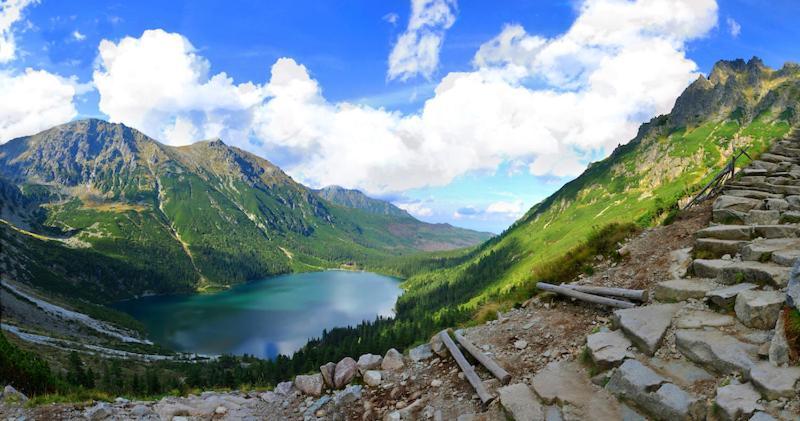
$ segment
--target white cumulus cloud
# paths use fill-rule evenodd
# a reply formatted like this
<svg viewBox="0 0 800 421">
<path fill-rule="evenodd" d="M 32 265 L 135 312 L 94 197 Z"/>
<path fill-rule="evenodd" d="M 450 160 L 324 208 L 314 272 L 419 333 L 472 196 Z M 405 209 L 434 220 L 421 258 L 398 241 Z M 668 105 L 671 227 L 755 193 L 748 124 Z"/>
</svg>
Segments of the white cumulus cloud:
<svg viewBox="0 0 800 421">
<path fill-rule="evenodd" d="M 203 138 L 222 137 L 236 141 L 247 137 L 254 108 L 264 100 L 263 86 L 251 83 L 235 84 L 225 72 L 209 76 L 210 65 L 206 59 L 198 55 L 190 42 L 182 35 L 161 30 L 147 30 L 140 38 L 126 37 L 116 43 L 108 40 L 102 40 L 99 46 L 98 66 L 93 75 L 94 83 L 100 95 L 99 109 L 115 122 L 123 122 L 174 145 L 186 144 Z"/>
<path fill-rule="evenodd" d="M 397 207 L 406 211 L 410 214 L 417 217 L 428 217 L 433 215 L 433 210 L 425 205 L 421 202 L 408 202 L 406 203 L 394 203 Z"/>
<path fill-rule="evenodd" d="M 29 5 L 37 2 L 37 0 L 5 0 L 0 3 L 0 63 L 7 63 L 15 58 L 16 47 L 15 37 L 11 27 L 22 18 L 22 10 Z"/>
<path fill-rule="evenodd" d="M 696 64 L 685 56 L 686 43 L 705 34 L 717 24 L 717 6 L 715 0 L 587 0 L 580 5 L 577 19 L 565 33 L 549 38 L 531 34 L 519 25 L 508 25 L 476 51 L 471 70 L 449 73 L 439 81 L 433 94 L 418 112 L 406 114 L 349 102 L 330 102 L 307 68 L 289 57 L 273 63 L 268 83 L 236 83 L 224 73 L 209 75 L 209 64 L 183 36 L 158 30 L 145 32 L 141 37 L 102 42 L 94 81 L 101 96 L 100 107 L 112 120 L 126 123 L 176 145 L 215 136 L 267 157 L 276 150 L 292 158 L 280 163 L 291 175 L 314 187 L 334 184 L 374 194 L 445 185 L 462 175 L 477 171 L 495 172 L 502 163 L 511 162 L 535 175 L 574 176 L 582 171 L 590 157 L 605 156 L 613 147 L 632 138 L 640 122 L 670 110 L 676 97 L 699 74 Z M 427 7 L 413 15 L 409 27 L 415 30 L 432 21 L 448 23 L 456 3 L 418 2 Z"/>
<path fill-rule="evenodd" d="M 445 33 L 454 23 L 456 18 L 457 4 L 456 0 L 411 0 L 411 14 L 407 28 L 399 37 L 390 54 L 389 59 L 388 78 L 406 80 L 419 74 L 429 79 L 438 66 L 439 60 L 439 54 L 444 38 Z"/>
</svg>

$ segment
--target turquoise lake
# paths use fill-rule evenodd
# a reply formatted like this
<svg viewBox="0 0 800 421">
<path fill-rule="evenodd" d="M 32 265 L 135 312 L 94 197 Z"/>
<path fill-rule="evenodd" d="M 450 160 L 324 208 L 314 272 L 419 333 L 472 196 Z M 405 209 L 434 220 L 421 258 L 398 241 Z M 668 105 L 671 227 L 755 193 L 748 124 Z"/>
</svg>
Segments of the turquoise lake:
<svg viewBox="0 0 800 421">
<path fill-rule="evenodd" d="M 355 325 L 364 320 L 374 320 L 377 315 L 392 316 L 395 302 L 401 291 L 398 279 L 367 272 L 335 271 L 325 271 L 277 276 L 240 285 L 220 293 L 201 295 L 152 296 L 117 303 L 115 307 L 130 314 L 146 326 L 149 339 L 174 350 L 207 354 L 249 354 L 264 358 L 272 358 L 279 354 L 289 355 L 305 344 L 308 339 L 321 336 L 323 330 L 339 326 Z"/>
</svg>

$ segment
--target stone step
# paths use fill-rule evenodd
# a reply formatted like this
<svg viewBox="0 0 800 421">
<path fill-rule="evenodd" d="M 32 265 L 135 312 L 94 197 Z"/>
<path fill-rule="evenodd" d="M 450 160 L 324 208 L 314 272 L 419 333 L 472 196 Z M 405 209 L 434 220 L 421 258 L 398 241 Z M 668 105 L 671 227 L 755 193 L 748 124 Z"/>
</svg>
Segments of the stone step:
<svg viewBox="0 0 800 421">
<path fill-rule="evenodd" d="M 630 341 L 619 329 L 615 331 L 603 331 L 591 334 L 587 336 L 587 342 L 586 346 L 589 354 L 596 366 L 604 369 L 617 366 L 627 357 L 631 355 L 628 349 L 633 345 Z"/>
<path fill-rule="evenodd" d="M 659 301 L 664 302 L 675 302 L 684 301 L 692 298 L 697 299 L 701 299 L 705 297 L 707 293 L 719 287 L 718 283 L 705 279 L 677 279 L 673 280 L 660 282 L 656 285 L 654 292 L 654 298 Z"/>
<path fill-rule="evenodd" d="M 660 375 L 649 367 L 634 359 L 628 359 L 614 372 L 606 386 L 607 390 L 619 398 L 632 404 L 641 409 L 648 415 L 659 420 L 685 420 L 702 418 L 706 411 L 704 400 L 693 394 L 689 393 Z"/>
<path fill-rule="evenodd" d="M 800 239 L 794 238 L 779 238 L 775 239 L 757 239 L 745 244 L 740 250 L 742 260 L 766 262 L 771 260 L 772 254 L 779 251 L 800 249 Z"/>
<path fill-rule="evenodd" d="M 761 393 L 763 397 L 769 400 L 773 400 L 783 398 L 792 398 L 798 395 L 797 389 L 800 378 L 800 367 L 776 367 L 768 362 L 758 362 L 750 371 L 748 376 L 752 382 Z"/>
<path fill-rule="evenodd" d="M 740 189 L 726 189 L 723 191 L 725 196 L 732 196 L 752 199 L 761 200 L 772 198 L 780 199 L 784 197 L 784 194 L 766 192 L 764 191 L 754 190 Z"/>
<path fill-rule="evenodd" d="M 800 211 L 794 210 L 787 210 L 784 212 L 782 212 L 778 222 L 780 224 L 795 224 L 800 223 Z"/>
<path fill-rule="evenodd" d="M 571 419 L 597 419 L 610 420 L 622 419 L 623 411 L 621 404 L 607 391 L 592 384 L 585 370 L 577 363 L 573 361 L 561 361 L 550 363 L 537 373 L 531 380 L 531 386 L 544 405 L 557 405 L 563 408 L 569 406 Z"/>
<path fill-rule="evenodd" d="M 788 250 L 782 250 L 776 251 L 771 254 L 770 260 L 775 263 L 779 265 L 789 267 L 793 267 L 800 257 L 800 249 L 790 249 Z"/>
<path fill-rule="evenodd" d="M 795 158 L 800 158 L 800 148 L 794 147 L 789 145 L 779 144 L 775 144 L 771 149 L 772 153 L 778 154 Z"/>
<path fill-rule="evenodd" d="M 613 319 L 613 324 L 621 329 L 634 344 L 644 353 L 651 356 L 655 353 L 660 346 L 666 332 L 672 322 L 672 318 L 681 307 L 676 304 L 658 304 L 614 311 Z"/>
<path fill-rule="evenodd" d="M 763 204 L 763 200 L 724 194 L 718 197 L 713 203 L 712 210 L 720 210 L 724 209 L 742 212 L 748 212 L 754 209 L 760 209 Z"/>
<path fill-rule="evenodd" d="M 513 420 L 545 420 L 545 412 L 542 405 L 528 386 L 523 383 L 518 383 L 499 388 L 497 391 L 500 403 Z"/>
<path fill-rule="evenodd" d="M 760 395 L 750 383 L 741 384 L 736 383 L 723 386 L 718 388 L 716 393 L 715 406 L 718 410 L 721 419 L 734 421 L 749 419 L 756 411 L 765 409 L 758 403 Z"/>
<path fill-rule="evenodd" d="M 749 167 L 741 169 L 741 173 L 747 176 L 762 176 L 767 174 L 767 170 L 762 168 Z"/>
<path fill-rule="evenodd" d="M 766 263 L 751 261 L 743 261 L 716 259 L 695 259 L 692 264 L 693 273 L 698 277 L 707 278 L 713 278 L 722 284 L 731 285 L 746 282 L 746 283 L 765 284 L 781 288 L 787 285 L 790 268 L 772 263 Z"/>
<path fill-rule="evenodd" d="M 737 318 L 746 326 L 757 329 L 768 330 L 774 329 L 781 310 L 784 304 L 786 298 L 786 294 L 780 291 L 771 291 L 747 290 L 739 293 L 736 299 L 734 308 Z"/>
<path fill-rule="evenodd" d="M 773 172 L 778 170 L 780 168 L 777 164 L 765 161 L 758 159 L 760 160 L 755 160 L 750 163 L 750 167 L 758 169 L 763 169 L 769 172 Z"/>
<path fill-rule="evenodd" d="M 779 164 L 787 162 L 792 163 L 796 162 L 797 159 L 788 156 L 780 155 L 776 153 L 768 153 L 768 152 L 760 155 L 759 159 L 763 161 Z"/>
<path fill-rule="evenodd" d="M 719 258 L 725 255 L 735 256 L 737 254 L 741 251 L 743 247 L 749 244 L 747 241 L 741 240 L 723 240 L 712 238 L 699 238 L 695 241 L 694 250 L 696 254 L 708 258 Z"/>
<path fill-rule="evenodd" d="M 696 238 L 714 238 L 722 240 L 748 240 L 760 237 L 765 239 L 782 238 L 797 238 L 800 231 L 800 226 L 783 224 L 761 225 L 750 226 L 746 225 L 723 225 L 711 226 L 700 230 L 695 233 Z"/>
<path fill-rule="evenodd" d="M 678 316 L 674 322 L 675 327 L 679 329 L 698 329 L 708 327 L 721 327 L 734 325 L 736 321 L 732 316 L 726 314 L 702 310 L 691 310 L 689 311 L 685 311 L 678 315 Z"/>
<path fill-rule="evenodd" d="M 780 219 L 781 215 L 780 211 L 774 210 L 768 210 L 754 209 L 749 211 L 745 214 L 743 219 L 745 224 L 750 225 L 770 225 L 779 224 Z"/>
<path fill-rule="evenodd" d="M 758 350 L 757 346 L 739 340 L 716 329 L 707 328 L 705 329 L 678 329 L 675 333 L 675 342 L 678 349 L 686 358 L 704 367 L 722 374 L 729 374 L 738 373 L 745 376 L 758 360 L 757 354 Z"/>
<path fill-rule="evenodd" d="M 707 293 L 706 296 L 712 303 L 721 308 L 726 309 L 733 309 L 737 295 L 744 291 L 755 289 L 759 286 L 748 283 L 741 283 L 735 285 L 713 290 Z"/>
<path fill-rule="evenodd" d="M 774 210 L 782 212 L 789 210 L 789 203 L 785 199 L 781 198 L 766 198 L 765 201 L 765 210 Z"/>
</svg>

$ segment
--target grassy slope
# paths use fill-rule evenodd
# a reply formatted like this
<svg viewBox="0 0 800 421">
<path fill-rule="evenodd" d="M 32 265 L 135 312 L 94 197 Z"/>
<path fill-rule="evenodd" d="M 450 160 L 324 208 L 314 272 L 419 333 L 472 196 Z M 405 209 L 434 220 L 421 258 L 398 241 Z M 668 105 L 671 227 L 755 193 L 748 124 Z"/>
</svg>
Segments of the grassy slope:
<svg viewBox="0 0 800 421">
<path fill-rule="evenodd" d="M 654 119 L 643 135 L 626 145 L 619 147 L 610 157 L 592 165 L 579 177 L 533 208 L 502 235 L 486 243 L 469 260 L 441 269 L 417 274 L 405 282 L 407 292 L 400 300 L 400 308 L 425 306 L 432 312 L 454 305 L 473 310 L 488 302 L 516 301 L 533 290 L 540 269 L 584 242 L 594 232 L 611 223 L 635 223 L 645 226 L 658 222 L 659 216 L 705 183 L 722 167 L 734 148 L 747 146 L 751 155 L 760 153 L 773 141 L 787 134 L 791 127 L 789 121 L 800 98 L 795 78 L 781 85 L 773 83 L 773 87 L 789 98 L 790 106 L 763 107 L 758 115 L 750 121 L 743 120 L 740 110 L 720 115 L 709 116 L 691 127 L 670 127 L 668 116 Z M 433 297 L 437 295 L 453 295 L 451 300 Z M 738 166 L 747 165 L 746 160 L 739 160 Z M 486 271 L 486 266 L 492 266 L 494 270 Z"/>
</svg>

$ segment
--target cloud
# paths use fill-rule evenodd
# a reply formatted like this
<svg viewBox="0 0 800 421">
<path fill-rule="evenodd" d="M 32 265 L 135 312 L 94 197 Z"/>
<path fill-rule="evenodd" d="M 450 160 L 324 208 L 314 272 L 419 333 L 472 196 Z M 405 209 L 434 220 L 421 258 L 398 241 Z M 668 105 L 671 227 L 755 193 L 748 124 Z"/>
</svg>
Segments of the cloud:
<svg viewBox="0 0 800 421">
<path fill-rule="evenodd" d="M 457 4 L 456 0 L 411 0 L 411 14 L 407 28 L 399 37 L 389 56 L 389 66 L 387 74 L 388 79 L 399 79 L 404 81 L 417 75 L 430 79 L 439 64 L 439 54 L 446 30 L 454 24 L 456 18 Z"/>
<path fill-rule="evenodd" d="M 507 162 L 534 175 L 566 177 L 579 174 L 591 158 L 607 155 L 613 147 L 632 138 L 642 120 L 669 111 L 680 92 L 699 75 L 696 63 L 685 57 L 685 43 L 703 36 L 717 24 L 717 6 L 714 0 L 588 0 L 580 5 L 577 19 L 564 34 L 548 38 L 529 33 L 520 25 L 508 25 L 476 51 L 471 71 L 451 72 L 439 81 L 433 93 L 418 112 L 407 114 L 350 102 L 331 102 L 323 96 L 321 87 L 306 67 L 291 58 L 280 58 L 272 66 L 268 83 L 236 83 L 224 73 L 209 75 L 210 65 L 183 36 L 158 30 L 144 32 L 143 37 L 101 42 L 95 81 L 101 96 L 100 107 L 112 120 L 124 122 L 174 145 L 214 136 L 261 155 L 283 157 L 280 164 L 294 177 L 313 187 L 335 184 L 377 195 L 424 187 L 447 185 L 457 177 L 476 171 L 493 172 Z M 444 3 L 445 9 L 429 10 L 412 19 L 409 28 L 423 28 L 423 16 L 448 14 L 453 3 Z"/>
<path fill-rule="evenodd" d="M 486 212 L 490 214 L 498 214 L 502 215 L 516 219 L 522 215 L 526 209 L 524 203 L 520 200 L 515 201 L 500 201 L 492 203 L 486 208 Z"/>
<path fill-rule="evenodd" d="M 75 40 L 80 42 L 86 39 L 86 35 L 82 34 L 80 31 L 76 30 L 74 30 L 71 35 L 73 38 Z"/>
<path fill-rule="evenodd" d="M 37 3 L 37 0 L 4 0 L 0 6 L 0 63 L 7 63 L 14 59 L 16 54 L 16 44 L 14 34 L 11 27 L 22 18 L 22 12 L 24 8 L 31 4 Z"/>
<path fill-rule="evenodd" d="M 76 78 L 66 78 L 45 71 L 28 68 L 22 71 L 10 68 L 17 56 L 17 51 L 14 29 L 14 24 L 21 20 L 24 8 L 38 2 L 34 0 L 6 0 L 0 6 L 0 63 L 5 65 L 0 71 L 0 143 L 25 135 L 29 135 L 68 121 L 78 115 L 72 99 L 85 91 L 87 86 L 78 83 Z"/>
<path fill-rule="evenodd" d="M 34 70 L 29 68 L 20 74 L 0 70 L 0 144 L 17 137 L 33 134 L 56 125 L 69 121 L 78 114 L 72 101 L 79 90 L 79 86 L 72 80 L 66 79 L 42 70 Z"/>
<path fill-rule="evenodd" d="M 108 40 L 101 40 L 96 69 L 93 74 L 94 83 L 100 95 L 99 109 L 115 122 L 124 122 L 170 144 L 181 145 L 205 138 L 222 137 L 235 142 L 247 139 L 254 108 L 262 103 L 265 94 L 262 86 L 251 83 L 234 84 L 232 79 L 224 73 L 209 75 L 210 63 L 197 54 L 191 43 L 182 35 L 159 30 L 146 30 L 140 38 L 126 37 L 116 43 Z"/>
<path fill-rule="evenodd" d="M 394 204 L 399 208 L 405 210 L 409 213 L 414 216 L 421 217 L 428 217 L 433 215 L 433 210 L 425 205 L 419 201 L 414 202 L 398 203 Z"/>
<path fill-rule="evenodd" d="M 387 22 L 394 26 L 396 25 L 399 18 L 399 14 L 391 12 L 393 13 L 388 13 L 384 15 L 382 19 Z"/>
<path fill-rule="evenodd" d="M 736 38 L 740 35 L 741 31 L 741 26 L 737 21 L 730 17 L 729 16 L 726 20 L 730 35 L 734 38 Z"/>
</svg>

